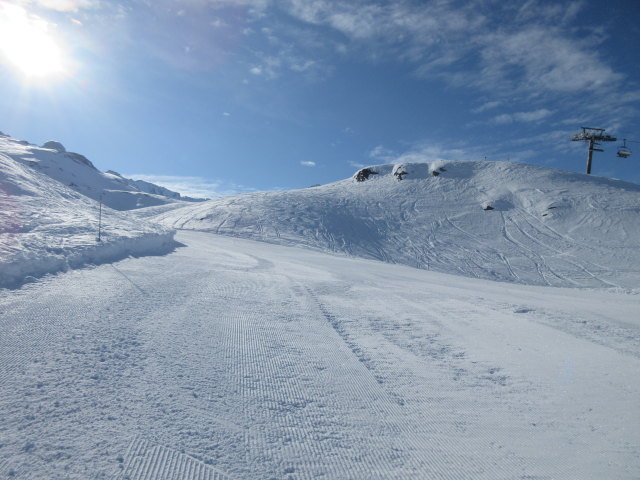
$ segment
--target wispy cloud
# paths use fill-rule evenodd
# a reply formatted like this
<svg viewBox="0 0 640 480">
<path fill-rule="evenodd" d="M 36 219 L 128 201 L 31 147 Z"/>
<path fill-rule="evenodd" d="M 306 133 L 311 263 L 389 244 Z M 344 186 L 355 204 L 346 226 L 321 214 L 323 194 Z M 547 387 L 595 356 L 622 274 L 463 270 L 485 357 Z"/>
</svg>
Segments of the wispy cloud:
<svg viewBox="0 0 640 480">
<path fill-rule="evenodd" d="M 319 60 L 319 52 L 326 50 L 326 46 L 316 39 L 314 33 L 287 25 L 281 25 L 281 29 L 276 32 L 270 28 L 264 28 L 250 32 L 253 41 L 260 46 L 249 53 L 256 59 L 248 68 L 250 74 L 269 80 L 277 79 L 287 74 L 295 74 L 313 80 L 324 79 L 332 73 L 333 68 L 329 63 Z"/>
<path fill-rule="evenodd" d="M 622 87 L 627 79 L 610 65 L 600 47 L 605 37 L 596 29 L 586 29 L 576 23 L 577 15 L 590 7 L 583 1 L 558 2 L 550 4 L 534 0 L 523 2 L 494 2 L 489 9 L 485 0 L 472 0 L 465 3 L 444 1 L 418 2 L 401 1 L 391 2 L 320 0 L 286 0 L 281 3 L 282 9 L 296 19 L 327 31 L 326 37 L 331 38 L 330 32 L 347 39 L 343 44 L 345 52 L 375 61 L 403 62 L 411 66 L 418 75 L 435 78 L 450 86 L 476 89 L 494 96 L 472 112 L 478 114 L 502 104 L 504 98 L 536 99 L 538 103 L 570 98 L 581 109 L 588 109 L 590 102 L 622 104 L 621 95 L 629 90 Z M 602 102 L 592 99 L 586 101 L 584 92 L 603 98 Z"/>
<path fill-rule="evenodd" d="M 530 90 L 540 92 L 574 93 L 597 90 L 617 83 L 622 79 L 622 75 L 615 73 L 592 48 L 588 48 L 575 39 L 565 37 L 562 31 L 552 26 L 535 26 L 514 32 L 486 33 L 478 36 L 477 40 L 481 45 L 482 73 L 475 82 L 480 86 L 491 88 L 498 86 L 507 87 L 511 90 Z"/>
<path fill-rule="evenodd" d="M 394 163 L 427 162 L 449 160 L 477 160 L 482 158 L 479 153 L 474 152 L 473 149 L 455 148 L 445 147 L 436 143 L 425 145 L 420 145 L 399 155 L 394 159 Z"/>
<path fill-rule="evenodd" d="M 502 102 L 500 101 L 489 101 L 472 110 L 472 113 L 478 114 L 479 113 L 496 108 L 502 104 Z"/>
<path fill-rule="evenodd" d="M 381 161 L 387 161 L 397 157 L 397 154 L 392 150 L 387 148 L 382 145 L 378 145 L 372 149 L 369 153 L 369 157 L 376 160 Z"/>
<path fill-rule="evenodd" d="M 300 161 L 300 165 L 308 167 L 314 167 L 316 166 L 316 162 L 312 161 Z"/>
<path fill-rule="evenodd" d="M 353 161 L 349 161 L 348 164 L 350 166 L 359 169 L 363 168 L 366 166 L 365 164 Z"/>
<path fill-rule="evenodd" d="M 253 192 L 257 189 L 223 180 L 215 179 L 209 179 L 197 176 L 177 176 L 146 174 L 126 174 L 125 177 L 131 178 L 137 180 L 142 180 L 159 185 L 186 196 L 198 198 L 213 198 Z"/>
<path fill-rule="evenodd" d="M 553 112 L 544 108 L 543 108 L 532 111 L 524 112 L 518 112 L 510 114 L 506 113 L 495 116 L 492 120 L 496 125 L 500 125 L 509 124 L 517 122 L 538 122 L 550 116 Z"/>
<path fill-rule="evenodd" d="M 436 142 L 427 141 L 416 145 L 401 153 L 399 153 L 380 145 L 372 149 L 369 156 L 373 159 L 387 163 L 404 163 L 427 162 L 442 160 L 476 160 L 482 158 L 480 151 L 477 147 L 472 147 L 466 148 L 462 147 L 456 148 L 446 147 Z M 352 166 L 360 166 L 360 164 L 352 164 Z"/>
<path fill-rule="evenodd" d="M 54 10 L 62 12 L 76 12 L 83 9 L 93 9 L 98 7 L 102 3 L 98 0 L 35 0 L 33 1 L 23 1 L 22 4 L 34 4 L 42 8 Z"/>
</svg>

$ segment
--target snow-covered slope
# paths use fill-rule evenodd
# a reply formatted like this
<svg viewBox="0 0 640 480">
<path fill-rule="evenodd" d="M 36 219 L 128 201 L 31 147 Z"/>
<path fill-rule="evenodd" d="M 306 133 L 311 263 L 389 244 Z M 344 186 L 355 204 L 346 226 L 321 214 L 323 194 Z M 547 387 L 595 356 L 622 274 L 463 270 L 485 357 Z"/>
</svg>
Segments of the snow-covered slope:
<svg viewBox="0 0 640 480">
<path fill-rule="evenodd" d="M 95 200 L 102 198 L 103 203 L 116 210 L 129 210 L 139 208 L 183 201 L 201 201 L 187 197 L 183 197 L 178 193 L 152 183 L 124 178 L 118 173 L 113 171 L 101 172 L 83 155 L 67 151 L 61 143 L 53 141 L 47 142 L 40 147 L 32 145 L 25 141 L 18 140 L 5 135 L 0 132 L 0 152 L 21 163 L 34 168 L 80 193 Z"/>
<path fill-rule="evenodd" d="M 497 283 L 371 261 L 183 230 L 176 237 L 187 246 L 166 256 L 128 259 L 25 286 L 22 290 L 0 292 L 0 480 L 253 480 L 260 479 L 373 480 L 638 480 L 640 443 L 640 335 L 639 296 L 605 289 L 566 289 Z"/>
<path fill-rule="evenodd" d="M 0 288 L 22 283 L 29 276 L 36 276 L 88 264 L 106 262 L 132 255 L 140 255 L 166 252 L 174 248 L 173 231 L 166 228 L 130 217 L 124 212 L 118 212 L 103 205 L 101 242 L 96 241 L 99 218 L 99 204 L 40 171 L 25 164 L 28 160 L 17 160 L 0 151 Z M 65 157 L 69 162 L 82 162 L 82 158 Z"/>
<path fill-rule="evenodd" d="M 360 171 L 352 178 L 327 185 L 294 191 L 256 193 L 214 200 L 158 214 L 155 219 L 171 227 L 201 230 L 283 244 L 303 246 L 468 276 L 519 283 L 564 286 L 595 286 L 637 288 L 640 284 L 640 186 L 620 181 L 510 162 L 439 162 L 374 166 Z"/>
</svg>

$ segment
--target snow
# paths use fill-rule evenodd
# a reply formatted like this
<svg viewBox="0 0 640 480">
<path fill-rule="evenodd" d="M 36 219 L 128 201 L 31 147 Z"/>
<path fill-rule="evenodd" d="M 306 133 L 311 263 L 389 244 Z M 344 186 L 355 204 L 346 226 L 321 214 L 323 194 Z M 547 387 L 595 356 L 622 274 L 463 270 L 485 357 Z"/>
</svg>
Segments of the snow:
<svg viewBox="0 0 640 480">
<path fill-rule="evenodd" d="M 59 142 L 51 140 L 46 142 L 42 145 L 42 148 L 47 149 L 55 150 L 55 151 L 63 153 L 66 152 L 66 148 Z"/>
<path fill-rule="evenodd" d="M 88 159 L 52 141 L 39 148 L 0 134 L 0 478 L 31 479 L 187 480 L 328 478 L 333 479 L 431 478 L 436 479 L 636 479 L 640 466 L 640 185 L 514 163 L 440 162 L 372 166 L 341 182 L 296 191 L 256 193 L 192 204 L 169 198 L 171 192 L 137 190 L 116 171 L 99 172 Z M 97 202 L 101 192 L 106 204 L 136 210 L 118 211 Z M 95 241 L 101 207 L 101 242 Z"/>
<path fill-rule="evenodd" d="M 137 258 L 48 278 L 0 295 L 0 409 L 3 413 L 0 476 L 16 478 L 116 479 L 120 480 L 302 478 L 386 479 L 391 478 L 487 479 L 544 478 L 587 479 L 635 479 L 640 468 L 639 386 L 640 357 L 638 295 L 604 289 L 555 288 L 501 283 L 444 274 L 397 265 L 184 230 L 176 238 L 186 246 L 166 256 Z"/>
<path fill-rule="evenodd" d="M 86 265 L 109 262 L 131 255 L 140 255 L 165 253 L 175 248 L 173 230 L 132 218 L 121 212 L 117 212 L 103 205 L 101 241 L 96 242 L 100 207 L 98 203 L 22 162 L 17 161 L 0 151 L 0 287 L 12 287 L 36 277 Z"/>
<path fill-rule="evenodd" d="M 83 155 L 72 152 L 68 152 L 62 144 L 56 141 L 48 141 L 41 147 L 34 146 L 25 141 L 18 140 L 0 133 L 0 152 L 17 162 L 21 163 L 41 172 L 80 193 L 95 200 L 100 200 L 111 208 L 118 210 L 127 210 L 170 203 L 184 203 L 202 200 L 182 196 L 178 193 L 154 184 L 125 178 L 113 171 L 101 172 Z"/>
<path fill-rule="evenodd" d="M 359 182 L 357 177 L 322 186 L 294 191 L 255 193 L 220 199 L 162 212 L 151 218 L 171 227 L 213 232 L 285 245 L 299 245 L 324 251 L 403 264 L 436 271 L 499 281 L 553 286 L 637 288 L 640 282 L 640 186 L 615 180 L 509 162 L 439 162 L 368 166 L 373 175 Z"/>
</svg>

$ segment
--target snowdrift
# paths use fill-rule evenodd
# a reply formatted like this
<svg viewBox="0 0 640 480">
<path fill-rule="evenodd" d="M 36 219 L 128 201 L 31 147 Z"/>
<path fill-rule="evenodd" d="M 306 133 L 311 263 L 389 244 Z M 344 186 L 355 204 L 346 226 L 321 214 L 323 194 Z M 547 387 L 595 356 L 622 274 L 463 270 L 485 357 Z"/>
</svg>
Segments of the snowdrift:
<svg viewBox="0 0 640 480">
<path fill-rule="evenodd" d="M 214 200 L 160 213 L 153 218 L 170 227 L 208 231 L 286 245 L 295 245 L 473 277 L 526 284 L 583 287 L 612 287 L 637 288 L 640 284 L 640 186 L 620 181 L 511 162 L 434 162 L 373 166 L 359 171 L 351 178 L 327 185 L 293 191 L 256 193 Z"/>
<path fill-rule="evenodd" d="M 114 261 L 132 255 L 136 256 L 165 253 L 174 249 L 173 230 L 131 218 L 126 213 L 115 211 L 103 205 L 101 242 L 96 242 L 100 204 L 35 169 L 0 152 L 0 287 L 14 287 L 33 277 L 86 265 Z"/>
</svg>

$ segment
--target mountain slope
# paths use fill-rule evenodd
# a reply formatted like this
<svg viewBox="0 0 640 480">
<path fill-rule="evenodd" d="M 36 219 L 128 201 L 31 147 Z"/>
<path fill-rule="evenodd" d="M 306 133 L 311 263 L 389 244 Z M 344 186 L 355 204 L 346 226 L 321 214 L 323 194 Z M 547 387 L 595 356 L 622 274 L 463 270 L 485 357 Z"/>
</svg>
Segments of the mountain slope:
<svg viewBox="0 0 640 480">
<path fill-rule="evenodd" d="M 115 211 L 103 205 L 101 215 L 101 242 L 96 241 L 100 212 L 99 204 L 38 170 L 30 167 L 0 152 L 0 287 L 11 287 L 22 283 L 27 276 L 38 276 L 84 265 L 111 261 L 128 256 L 167 252 L 175 247 L 172 230 L 131 217 L 124 212 Z"/>
<path fill-rule="evenodd" d="M 564 286 L 638 287 L 640 279 L 640 186 L 619 181 L 510 162 L 439 162 L 374 166 L 360 171 L 352 178 L 323 186 L 294 191 L 256 193 L 214 200 L 158 214 L 155 219 L 170 227 L 208 231 L 287 245 L 297 245 L 474 277 L 519 283 Z"/>
<path fill-rule="evenodd" d="M 103 203 L 116 210 L 128 210 L 171 203 L 202 201 L 188 197 L 183 197 L 178 193 L 152 183 L 124 178 L 118 173 L 113 171 L 101 172 L 85 156 L 71 152 L 67 152 L 63 145 L 58 142 L 52 141 L 47 142 L 41 147 L 31 145 L 27 142 L 15 139 L 0 133 L 0 151 L 12 159 L 39 171 L 80 193 L 95 200 L 102 199 Z"/>
</svg>

